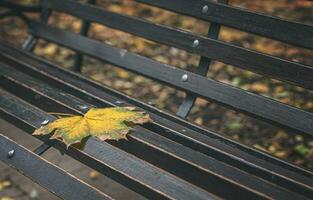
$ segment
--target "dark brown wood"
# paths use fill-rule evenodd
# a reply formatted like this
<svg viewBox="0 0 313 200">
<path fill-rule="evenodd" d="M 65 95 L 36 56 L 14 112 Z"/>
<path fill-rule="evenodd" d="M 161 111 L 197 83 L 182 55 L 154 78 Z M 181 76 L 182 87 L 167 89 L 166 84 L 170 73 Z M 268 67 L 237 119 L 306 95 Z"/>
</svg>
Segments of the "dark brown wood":
<svg viewBox="0 0 313 200">
<path fill-rule="evenodd" d="M 204 77 L 198 75 L 181 69 L 166 65 L 139 55 L 127 52 L 101 42 L 68 32 L 49 27 L 45 25 L 36 23 L 32 25 L 32 34 L 36 36 L 69 48 L 92 57 L 108 62 L 126 69 L 172 86 L 198 95 L 211 101 L 214 101 L 242 112 L 277 125 L 304 133 L 309 136 L 313 136 L 313 114 L 262 96 Z M 187 81 L 182 81 L 182 76 L 186 74 L 189 77 Z"/>
<path fill-rule="evenodd" d="M 11 2 L 8 0 L 1 0 L 0 3 L 0 7 L 4 7 L 18 12 L 39 12 L 41 11 L 41 7 L 39 5 L 35 5 L 29 6 L 16 3 Z"/>
<path fill-rule="evenodd" d="M 50 82 L 51 78 L 52 78 L 57 81 L 61 81 L 60 84 L 55 85 L 55 86 L 66 90 L 66 91 L 76 95 L 78 95 L 78 93 L 79 89 L 83 89 L 84 91 L 88 91 L 95 94 L 91 96 L 85 96 L 86 92 L 81 91 L 83 92 L 79 96 L 84 99 L 87 100 L 93 99 L 92 102 L 99 106 L 104 107 L 108 105 L 112 105 L 112 103 L 106 102 L 105 99 L 110 99 L 111 102 L 115 102 L 117 100 L 112 99 L 112 97 L 106 95 L 102 92 L 95 92 L 99 89 L 96 89 L 98 85 L 92 84 L 94 85 L 90 87 L 87 85 L 92 83 L 91 82 L 84 79 L 80 80 L 84 81 L 77 85 L 78 78 L 75 74 L 67 72 L 67 71 L 60 68 L 57 70 L 56 66 L 51 66 L 47 65 L 42 62 L 37 64 L 34 62 L 34 58 L 30 58 L 31 64 L 32 62 L 31 67 L 27 65 L 15 66 L 14 62 L 10 64 L 18 68 L 18 69 L 28 73 L 33 77 L 37 77 L 41 79 L 46 82 Z M 34 102 L 34 99 L 29 99 L 28 98 L 31 94 L 32 96 L 32 91 L 27 89 L 28 90 L 19 89 L 14 86 L 17 82 L 13 80 L 19 80 L 26 79 L 24 83 L 28 82 L 26 77 L 22 78 L 24 77 L 17 78 L 17 77 L 8 82 L 3 82 L 4 84 L 2 85 L 8 85 L 7 89 L 12 91 L 12 92 L 16 91 L 20 91 L 18 93 L 24 98 L 28 99 L 28 101 L 33 102 Z M 283 171 L 282 168 L 278 167 L 277 169 L 272 168 L 267 172 L 269 172 L 273 174 L 269 176 L 268 175 L 269 181 L 273 181 L 278 184 L 290 188 L 290 179 L 286 182 L 278 176 L 279 174 L 272 172 L 276 171 L 279 173 L 284 173 L 284 169 Z M 253 162 L 250 164 L 246 165 L 242 162 L 241 165 L 235 165 L 242 170 L 244 169 L 248 171 L 251 173 L 257 174 L 263 178 L 267 179 L 264 173 L 259 173 L 256 169 L 260 169 L 260 166 L 264 166 L 264 162 L 263 164 L 259 162 L 258 161 L 259 166 L 253 170 L 254 171 L 248 170 L 247 170 L 245 166 L 251 166 L 251 164 L 257 162 L 258 159 L 255 158 L 251 160 Z M 33 83 L 36 84 L 32 86 L 30 85 L 26 88 L 33 88 L 37 90 L 41 90 L 38 94 L 40 95 L 45 93 L 50 90 L 45 89 L 47 87 L 40 84 Z M 177 131 L 182 130 L 186 130 L 181 134 L 187 134 L 191 132 L 190 128 L 184 127 L 179 127 L 179 125 L 178 124 L 174 124 L 172 128 L 177 129 Z M 200 140 L 199 136 L 201 135 L 194 135 L 192 136 L 191 136 L 193 141 L 195 141 L 197 137 L 198 139 L 199 137 L 199 141 L 198 145 L 200 145 L 207 141 L 210 138 L 202 137 Z M 215 157 L 213 158 L 220 159 L 224 157 L 220 154 L 211 154 L 217 149 L 211 148 L 212 149 L 208 150 L 207 154 L 211 156 Z M 179 138 L 175 138 L 169 137 L 173 134 L 175 134 L 175 132 L 169 130 L 163 130 L 168 132 L 164 134 L 164 136 L 176 141 L 180 142 Z M 5 52 L 5 53 L 12 57 L 13 60 L 16 60 L 13 58 L 18 56 L 20 58 L 19 62 L 23 60 L 26 61 L 24 58 L 22 60 L 23 55 L 13 55 L 14 52 L 10 52 L 9 48 Z M 134 137 L 132 141 L 141 141 L 143 140 L 139 138 L 151 135 L 151 133 L 147 132 L 143 132 L 142 136 L 138 135 Z M 61 98 L 57 96 L 56 95 L 61 92 L 56 91 L 57 94 L 49 93 L 45 96 L 51 97 L 55 97 L 60 100 L 56 102 L 65 101 L 58 98 Z M 241 155 L 243 159 L 238 159 L 242 161 L 245 160 L 249 160 L 249 159 L 250 154 L 254 152 L 250 150 L 249 149 L 249 154 Z M 149 129 L 159 134 L 162 134 L 162 127 L 159 126 L 159 128 L 155 127 L 157 128 Z M 236 159 L 232 158 L 228 161 L 223 159 L 224 163 L 225 161 L 231 165 L 233 165 L 236 163 Z M 67 82 L 70 82 L 78 87 L 76 87 L 71 89 L 66 89 L 68 85 L 69 86 Z M 146 152 L 141 149 L 140 148 L 140 143 L 138 143 L 133 147 L 139 148 L 138 152 Z M 163 118 L 158 118 L 157 119 L 157 115 L 151 115 L 155 121 L 156 119 L 159 121 L 156 123 L 163 123 L 159 120 Z M 9 70 L 6 72 L 12 74 L 12 76 L 14 76 L 19 73 Z M 169 122 L 173 120 L 173 118 L 172 118 L 164 123 L 165 126 L 170 126 Z M 297 178 L 296 177 L 288 172 L 288 176 L 287 174 L 282 177 L 288 177 L 293 176 L 291 177 Z M 232 149 L 228 151 L 230 153 L 234 153 L 239 150 L 233 149 Z M 126 145 L 125 150 L 133 152 L 131 148 L 126 148 L 130 146 Z M 223 151 L 228 150 L 224 149 L 229 145 L 225 145 L 224 147 L 219 146 L 218 148 L 223 149 Z M 149 156 L 147 155 L 146 159 L 151 161 L 151 158 L 152 154 L 149 154 Z M 284 163 L 280 161 L 276 164 L 282 167 Z M 73 103 L 72 107 L 75 111 L 77 103 Z M 214 142 L 213 140 L 211 144 L 215 144 L 216 145 L 221 139 L 215 141 Z M 161 143 L 154 143 L 154 148 L 158 145 L 163 144 Z M 204 151 L 198 148 L 192 147 L 193 148 L 205 153 Z M 295 184 L 291 189 L 294 190 L 297 188 Z M 47 108 L 47 106 L 41 104 L 42 108 Z M 152 138 L 148 137 L 149 138 L 151 138 L 146 142 L 150 143 L 153 137 Z M 43 76 L 38 76 L 37 73 L 42 73 Z M 168 161 L 163 163 L 171 163 L 171 160 L 166 160 Z M 268 163 L 275 163 L 275 160 L 272 160 Z M 38 71 L 33 68 L 34 66 L 38 67 Z M 69 78 L 66 74 L 73 76 L 71 77 L 73 78 Z M 172 146 L 176 146 L 172 144 L 170 147 L 166 147 L 166 149 L 168 149 Z M 298 190 L 302 192 L 304 192 L 303 188 Z M 306 174 L 305 177 L 308 177 L 312 175 Z M 95 99 L 95 95 L 99 96 L 100 97 Z M 208 132 L 204 134 L 207 135 L 211 135 Z M 10 79 L 5 78 L 5 76 L 3 80 L 8 80 Z M 160 157 L 155 160 L 161 160 L 161 159 Z M 39 102 L 35 102 L 37 105 L 41 105 L 37 103 Z M 256 154 L 256 155 L 260 155 L 260 152 Z M 173 173 L 177 173 L 175 169 Z M 19 84 L 17 85 L 23 85 L 23 83 Z M 146 150 L 148 153 L 148 146 Z M 71 81 L 74 77 L 75 80 Z M 99 87 L 100 90 L 100 88 L 104 89 L 103 87 Z M 33 94 L 33 97 L 37 95 Z M 171 168 L 167 170 L 171 171 Z M 109 92 L 112 94 L 113 91 Z M 165 157 L 167 156 L 162 156 L 162 158 Z M 46 77 L 47 74 L 51 74 L 47 76 Z M 63 81 L 61 80 L 65 80 L 67 81 Z M 103 102 L 102 104 L 99 102 Z M 24 85 L 27 86 L 28 84 Z M 77 104 L 80 105 L 81 103 Z M 137 139 L 134 138 L 138 137 Z M 117 95 L 116 92 L 115 95 Z M 297 172 L 300 173 L 300 171 Z M 42 72 L 45 71 L 47 72 Z M 54 73 L 57 72 L 59 73 Z M 28 78 L 31 79 L 33 78 Z M 242 151 L 241 154 L 243 153 Z M 275 177 L 277 178 L 272 178 Z"/>
<path fill-rule="evenodd" d="M 275 198 L 282 196 L 282 192 L 278 188 L 274 189 L 276 185 L 267 185 L 266 183 L 241 173 L 235 168 L 230 168 L 209 157 L 205 156 L 160 136 L 144 128 L 136 127 L 133 133 L 129 135 L 129 141 L 124 141 L 114 142 L 113 144 L 146 160 L 158 166 L 163 168 L 172 173 L 187 180 L 192 183 L 204 188 L 209 191 L 212 191 L 219 196 L 226 198 L 230 198 L 235 196 L 239 197 L 244 194 L 253 198 L 258 198 L 243 190 L 238 186 L 242 185 L 252 189 L 253 188 L 260 193 L 264 193 L 264 195 L 271 196 Z M 11 87 L 4 87 L 11 92 L 16 91 L 18 96 L 47 111 L 49 110 L 48 107 L 53 108 L 60 106 L 64 106 L 64 111 L 71 107 L 74 114 L 82 114 L 87 110 L 83 109 L 77 111 L 78 105 L 89 105 L 82 101 L 78 104 L 77 103 L 79 100 L 69 94 L 59 96 L 58 94 L 63 92 L 56 88 L 50 89 L 51 87 L 11 68 L 4 67 L 0 67 L 3 72 L 3 79 L 8 81 L 3 83 Z M 220 177 L 231 182 L 237 179 L 237 184 L 232 184 L 222 183 Z M 226 192 L 220 185 L 225 185 L 228 189 Z M 34 101 L 36 97 L 40 97 L 41 101 Z M 286 194 L 285 198 L 296 198 Z M 73 102 L 68 102 L 69 97 Z M 216 173 L 220 175 L 215 177 Z M 54 90 L 54 93 L 49 92 Z M 232 189 L 235 185 L 236 187 Z"/>
<path fill-rule="evenodd" d="M 165 26 L 154 24 L 145 20 L 103 10 L 90 5 L 86 5 L 67 0 L 66 1 L 51 0 L 47 1 L 43 1 L 43 5 L 50 9 L 55 9 L 59 11 L 65 12 L 82 19 L 98 23 L 133 34 L 158 42 L 186 50 L 193 53 L 239 67 L 249 70 L 298 85 L 306 88 L 313 89 L 313 68 L 302 64 L 289 61 L 254 51 L 232 45 L 212 39 L 192 34 L 188 32 Z M 38 26 L 34 25 L 33 29 L 30 30 L 32 34 L 40 34 Z M 196 40 L 200 41 L 198 47 L 193 47 L 193 42 Z"/>
<path fill-rule="evenodd" d="M 112 198 L 100 191 L 68 173 L 55 165 L 44 159 L 40 157 L 1 134 L 0 135 L 0 160 L 10 166 L 16 169 L 36 182 L 46 188 L 51 192 L 57 196 L 63 199 L 74 199 L 81 200 L 92 199 L 99 200 L 108 199 L 112 199 Z M 14 150 L 14 154 L 12 156 L 8 156 L 8 152 Z"/>
<path fill-rule="evenodd" d="M 218 3 L 206 0 L 173 0 L 169 1 L 165 0 L 136 0 L 136 1 L 163 8 L 202 19 L 245 31 L 271 38 L 298 46 L 313 49 L 313 42 L 312 38 L 313 32 L 313 26 L 311 25 L 293 22 L 275 17 L 267 16 L 263 14 L 252 12 L 231 6 Z M 202 9 L 206 4 L 208 7 L 207 13 L 201 13 Z"/>
<path fill-rule="evenodd" d="M 213 195 L 156 167 L 149 164 L 148 163 L 105 142 L 102 142 L 94 138 L 90 138 L 84 146 L 83 150 L 72 147 L 66 150 L 65 145 L 57 142 L 55 146 L 75 159 L 100 172 L 129 188 L 149 198 L 156 199 L 215 199 Z M 39 109 L 22 100 L 17 98 L 9 93 L 0 89 L 0 116 L 12 122 L 18 122 L 16 125 L 31 133 L 32 133 L 34 129 L 40 127 L 42 122 L 47 119 L 52 120 L 56 119 Z M 45 140 L 43 137 L 39 139 Z"/>
</svg>

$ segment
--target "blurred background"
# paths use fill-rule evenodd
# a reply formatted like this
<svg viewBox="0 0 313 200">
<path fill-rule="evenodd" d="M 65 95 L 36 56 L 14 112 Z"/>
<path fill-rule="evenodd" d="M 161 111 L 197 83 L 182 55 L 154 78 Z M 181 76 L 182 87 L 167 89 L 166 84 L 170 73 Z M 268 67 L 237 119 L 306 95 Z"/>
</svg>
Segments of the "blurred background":
<svg viewBox="0 0 313 200">
<path fill-rule="evenodd" d="M 188 120 L 212 130 L 214 130 L 231 138 L 308 169 L 313 170 L 313 141 L 306 139 L 294 132 L 289 132 L 269 124 L 228 109 L 214 103 L 198 98 L 189 116 Z M 185 93 L 160 84 L 147 78 L 128 72 L 114 66 L 85 56 L 82 73 L 86 76 L 98 81 L 113 88 L 171 113 L 175 113 L 185 96 Z M 250 91 L 311 112 L 313 111 L 313 92 L 308 90 L 266 77 L 229 65 L 219 62 L 213 62 L 207 76 L 213 79 Z M 161 62 L 192 71 L 196 70 L 199 60 L 199 56 L 175 48 L 162 45 L 119 31 L 109 28 L 99 24 L 93 23 L 89 32 L 89 37 L 105 42 L 114 46 L 152 58 Z M 124 14 L 138 17 L 158 23 L 174 27 L 202 35 L 206 35 L 210 23 L 134 2 L 130 0 L 98 0 L 97 4 L 105 9 Z M 289 60 L 313 66 L 313 51 L 299 48 L 259 36 L 224 27 L 222 27 L 219 36 L 219 40 Z M 313 25 L 313 2 L 306 0 L 257 0 L 253 1 L 243 0 L 229 0 L 231 5 L 245 9 L 307 24 Z M 65 48 L 40 40 L 34 51 L 38 55 L 69 69 L 74 65 L 74 52 Z M 21 20 L 15 17 L 10 17 L 0 20 L 0 38 L 16 46 L 21 46 L 27 36 L 27 29 Z M 74 17 L 54 11 L 49 21 L 51 25 L 77 33 L 79 33 L 81 21 Z M 15 2 L 28 5 L 38 2 L 34 0 L 16 0 Z M 34 20 L 38 19 L 38 14 L 27 14 Z M 1 175 L 0 177 L 0 193 L 1 191 Z"/>
</svg>

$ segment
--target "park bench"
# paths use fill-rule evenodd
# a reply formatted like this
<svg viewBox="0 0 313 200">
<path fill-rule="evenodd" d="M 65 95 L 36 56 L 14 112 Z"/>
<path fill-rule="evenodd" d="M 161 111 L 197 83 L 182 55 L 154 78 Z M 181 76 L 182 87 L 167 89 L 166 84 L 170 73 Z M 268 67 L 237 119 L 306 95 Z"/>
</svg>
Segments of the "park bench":
<svg viewBox="0 0 313 200">
<path fill-rule="evenodd" d="M 92 187 L 41 157 L 49 147 L 56 148 L 75 159 L 149 199 L 291 199 L 313 199 L 313 174 L 309 171 L 255 149 L 232 140 L 215 132 L 196 125 L 185 120 L 197 97 L 201 97 L 275 125 L 301 134 L 306 138 L 313 138 L 313 113 L 222 83 L 206 77 L 211 61 L 216 60 L 302 87 L 313 90 L 313 67 L 272 56 L 217 40 L 221 25 L 262 36 L 307 49 L 313 50 L 313 26 L 255 13 L 227 5 L 227 0 L 216 2 L 205 0 L 137 0 L 135 1 L 211 22 L 207 37 L 163 25 L 159 25 L 145 20 L 116 13 L 97 7 L 95 0 L 89 0 L 88 4 L 69 0 L 41 0 L 39 6 L 21 6 L 8 1 L 0 1 L 0 5 L 7 8 L 0 16 L 18 15 L 28 25 L 29 35 L 21 50 L 2 41 L 0 43 L 0 113 L 2 118 L 30 133 L 46 122 L 56 119 L 47 113 L 47 109 L 59 112 L 82 114 L 92 107 L 125 106 L 133 106 L 150 114 L 153 122 L 138 126 L 128 135 L 129 140 L 103 142 L 91 137 L 82 150 L 71 146 L 68 150 L 61 142 L 50 140 L 46 137 L 38 137 L 43 143 L 33 151 L 25 148 L 3 135 L 0 135 L 0 160 L 15 168 L 61 198 L 68 199 L 111 199 L 109 195 Z M 180 106 L 177 115 L 170 114 L 153 106 L 130 97 L 113 89 L 91 80 L 79 74 L 84 55 L 107 62 L 185 92 L 187 96 Z M 198 69 L 192 72 L 164 64 L 154 60 L 87 37 L 90 23 L 97 23 L 163 44 L 188 51 L 201 56 Z M 39 38 L 76 51 L 75 72 L 60 67 L 31 53 Z M 81 32 L 77 34 L 47 25 L 47 21 L 52 11 L 63 12 L 83 20 Z M 23 12 L 41 12 L 41 22 L 31 21 Z"/>
</svg>

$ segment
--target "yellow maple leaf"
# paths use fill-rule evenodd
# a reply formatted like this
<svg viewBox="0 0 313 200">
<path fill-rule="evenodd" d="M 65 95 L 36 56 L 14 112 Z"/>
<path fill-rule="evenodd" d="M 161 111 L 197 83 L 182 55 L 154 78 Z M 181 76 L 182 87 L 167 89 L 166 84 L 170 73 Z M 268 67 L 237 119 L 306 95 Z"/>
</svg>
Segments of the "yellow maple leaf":
<svg viewBox="0 0 313 200">
<path fill-rule="evenodd" d="M 78 116 L 66 117 L 58 119 L 46 125 L 39 128 L 34 131 L 33 135 L 47 135 L 53 133 L 50 139 L 58 139 L 64 142 L 68 147 L 72 144 L 81 142 L 81 140 L 89 136 L 94 136 L 102 140 L 112 139 L 113 140 L 126 139 L 127 134 L 134 124 L 142 124 L 150 121 L 149 115 L 142 112 L 134 111 L 134 108 L 128 107 L 114 107 L 110 108 L 92 108 L 83 116 Z"/>
</svg>

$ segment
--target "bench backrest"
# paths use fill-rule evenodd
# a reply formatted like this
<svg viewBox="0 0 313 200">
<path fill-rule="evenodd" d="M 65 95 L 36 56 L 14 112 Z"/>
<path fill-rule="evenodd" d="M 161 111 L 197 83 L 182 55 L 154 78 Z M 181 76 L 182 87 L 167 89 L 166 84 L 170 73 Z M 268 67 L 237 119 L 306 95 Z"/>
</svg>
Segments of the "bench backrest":
<svg viewBox="0 0 313 200">
<path fill-rule="evenodd" d="M 43 23 L 32 23 L 30 29 L 31 35 L 66 47 L 78 52 L 109 63 L 187 92 L 186 98 L 181 105 L 177 114 L 182 117 L 187 116 L 197 97 L 201 97 L 268 122 L 309 136 L 313 135 L 313 114 L 289 105 L 281 103 L 272 99 L 243 90 L 214 80 L 206 77 L 211 61 L 215 60 L 267 76 L 311 90 L 313 89 L 313 68 L 303 64 L 286 60 L 217 40 L 221 25 L 230 27 L 308 49 L 313 49 L 313 26 L 289 21 L 251 12 L 227 5 L 227 1 L 214 2 L 205 0 L 137 0 L 138 2 L 155 6 L 210 22 L 212 22 L 206 37 L 163 25 L 159 25 L 136 17 L 128 16 L 105 10 L 94 5 L 80 3 L 70 0 L 42 0 L 43 18 L 47 18 L 48 14 L 51 10 L 67 13 L 85 21 L 82 31 L 82 36 L 51 27 Z M 111 46 L 105 43 L 94 40 L 84 36 L 88 30 L 89 22 L 94 22 L 150 40 L 187 51 L 201 56 L 198 68 L 195 73 L 161 63 L 152 59 Z M 78 59 L 76 65 L 81 65 L 81 59 Z M 90 3 L 96 3 L 91 0 Z"/>
</svg>

